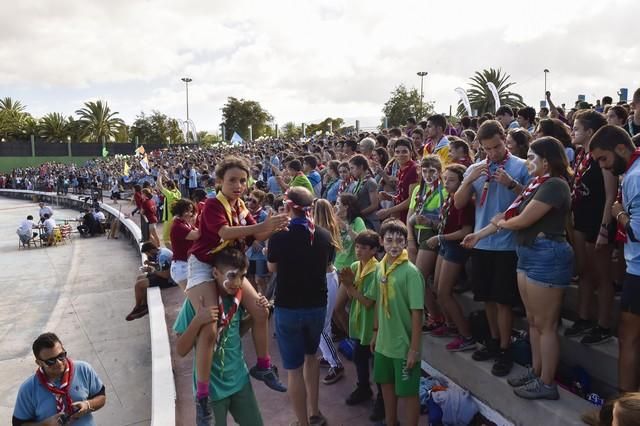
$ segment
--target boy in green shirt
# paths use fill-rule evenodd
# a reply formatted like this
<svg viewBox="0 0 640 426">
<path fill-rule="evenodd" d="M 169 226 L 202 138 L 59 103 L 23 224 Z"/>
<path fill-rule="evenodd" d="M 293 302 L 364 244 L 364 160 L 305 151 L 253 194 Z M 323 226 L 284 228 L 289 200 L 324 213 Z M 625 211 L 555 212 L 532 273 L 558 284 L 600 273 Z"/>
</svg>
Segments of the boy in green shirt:
<svg viewBox="0 0 640 426">
<path fill-rule="evenodd" d="M 356 341 L 354 352 L 354 362 L 356 366 L 357 378 L 357 387 L 349 396 L 346 401 L 346 405 L 356 405 L 369 400 L 373 394 L 370 387 L 369 373 L 371 353 L 370 346 L 373 333 L 375 306 L 377 291 L 376 271 L 378 263 L 375 257 L 380 244 L 378 234 L 372 230 L 365 230 L 357 235 L 355 239 L 355 255 L 358 260 L 352 264 L 350 268 L 345 268 L 339 271 L 340 281 L 351 300 L 349 316 L 349 337 Z M 379 388 L 380 405 L 382 396 Z"/>
<path fill-rule="evenodd" d="M 406 248 L 408 232 L 406 226 L 399 220 L 389 220 L 382 225 L 380 231 L 381 242 L 386 254 L 377 267 L 376 278 L 378 286 L 371 347 L 375 348 L 374 361 L 374 380 L 381 384 L 384 402 L 386 425 L 395 425 L 397 421 L 397 409 L 398 397 L 404 400 L 407 413 L 407 426 L 417 426 L 420 414 L 419 395 L 421 333 L 424 293 L 424 280 L 422 274 L 408 259 Z"/>
<path fill-rule="evenodd" d="M 163 213 L 163 222 L 162 241 L 167 248 L 171 249 L 170 231 L 173 219 L 173 215 L 171 212 L 171 208 L 176 201 L 181 199 L 182 195 L 180 191 L 172 180 L 168 178 L 168 174 L 164 169 L 160 169 L 157 180 L 157 185 L 164 196 Z M 167 179 L 165 184 L 163 184 L 163 177 Z"/>
<path fill-rule="evenodd" d="M 188 299 L 185 300 L 173 327 L 179 337 L 176 344 L 177 353 L 181 356 L 186 356 L 195 346 L 200 328 L 209 323 L 218 322 L 219 338 L 214 352 L 209 384 L 210 410 L 202 410 L 200 406 L 196 405 L 196 426 L 226 426 L 228 412 L 232 415 L 236 423 L 242 426 L 262 426 L 263 422 L 249 378 L 249 372 L 243 356 L 240 327 L 244 310 L 241 305 L 242 294 L 241 287 L 248 268 L 248 262 L 244 252 L 234 248 L 225 248 L 214 257 L 213 275 L 220 295 L 218 306 L 206 308 L 203 303 L 196 311 Z M 267 309 L 268 302 L 264 295 L 259 303 Z M 196 390 L 195 359 L 193 373 L 194 395 Z M 204 413 L 213 411 L 213 416 Z"/>
</svg>

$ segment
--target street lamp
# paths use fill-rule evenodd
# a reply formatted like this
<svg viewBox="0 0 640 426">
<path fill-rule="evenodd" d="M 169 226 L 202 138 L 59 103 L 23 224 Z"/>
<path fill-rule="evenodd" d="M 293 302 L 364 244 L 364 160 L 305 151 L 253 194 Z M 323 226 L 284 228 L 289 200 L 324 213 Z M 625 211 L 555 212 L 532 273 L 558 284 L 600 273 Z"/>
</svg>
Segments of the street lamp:
<svg viewBox="0 0 640 426">
<path fill-rule="evenodd" d="M 187 135 L 186 133 L 187 139 L 186 143 L 190 142 L 188 141 L 188 137 L 189 131 L 188 133 L 189 119 L 189 107 L 188 86 L 191 81 L 192 83 L 192 79 L 188 77 L 184 77 L 180 79 L 182 80 L 181 81 L 185 82 L 186 92 L 186 113 L 187 131 Z"/>
<path fill-rule="evenodd" d="M 417 73 L 417 75 L 421 77 L 420 96 L 420 117 L 418 117 L 418 120 L 422 119 L 423 109 L 423 81 L 424 77 L 428 74 L 428 72 L 422 71 Z"/>
<path fill-rule="evenodd" d="M 249 135 L 249 141 L 253 141 L 252 125 L 250 124 L 248 125 Z"/>
</svg>

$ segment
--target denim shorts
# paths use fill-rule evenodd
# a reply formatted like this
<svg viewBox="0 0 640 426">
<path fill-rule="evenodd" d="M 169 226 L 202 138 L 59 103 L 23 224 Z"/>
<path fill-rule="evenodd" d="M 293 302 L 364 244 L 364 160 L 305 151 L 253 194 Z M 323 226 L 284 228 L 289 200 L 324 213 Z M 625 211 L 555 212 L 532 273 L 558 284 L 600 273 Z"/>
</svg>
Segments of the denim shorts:
<svg viewBox="0 0 640 426">
<path fill-rule="evenodd" d="M 567 241 L 558 241 L 545 238 L 537 237 L 531 246 L 519 245 L 515 248 L 518 258 L 517 271 L 525 273 L 527 278 L 544 287 L 555 288 L 563 288 L 569 285 L 574 271 L 574 253 L 572 248 Z"/>
<path fill-rule="evenodd" d="M 213 266 L 206 263 L 199 261 L 193 254 L 188 257 L 188 269 L 186 290 L 190 289 L 206 282 L 213 282 L 214 280 L 212 273 Z"/>
<path fill-rule="evenodd" d="M 462 247 L 459 241 L 449 241 L 442 239 L 440 243 L 439 250 L 439 256 L 445 260 L 452 263 L 461 264 L 465 263 L 469 255 L 469 251 Z"/>
<path fill-rule="evenodd" d="M 293 370 L 301 367 L 304 363 L 305 355 L 313 355 L 317 352 L 325 321 L 326 307 L 293 309 L 285 308 L 276 306 L 274 311 L 276 332 L 277 340 L 284 368 L 288 370 Z"/>
<path fill-rule="evenodd" d="M 188 263 L 184 261 L 174 260 L 171 264 L 170 273 L 171 277 L 174 282 L 179 283 L 185 281 L 187 281 L 188 277 Z"/>
</svg>

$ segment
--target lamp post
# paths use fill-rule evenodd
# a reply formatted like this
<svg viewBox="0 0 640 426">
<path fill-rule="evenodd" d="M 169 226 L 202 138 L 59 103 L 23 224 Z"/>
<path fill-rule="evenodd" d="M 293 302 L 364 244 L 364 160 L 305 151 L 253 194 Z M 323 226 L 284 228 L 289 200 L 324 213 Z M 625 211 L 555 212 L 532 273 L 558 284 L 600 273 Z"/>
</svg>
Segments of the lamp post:
<svg viewBox="0 0 640 426">
<path fill-rule="evenodd" d="M 548 69 L 544 69 L 544 94 L 545 104 L 546 102 L 547 84 L 547 75 L 550 71 Z"/>
<path fill-rule="evenodd" d="M 72 157 L 71 144 L 71 135 L 67 136 L 67 141 L 68 153 L 68 157 Z"/>
<path fill-rule="evenodd" d="M 428 75 L 428 72 L 422 71 L 417 73 L 418 77 L 419 75 L 421 79 L 420 94 L 420 117 L 418 117 L 418 121 L 422 118 L 423 110 L 423 81 L 425 76 Z"/>
<path fill-rule="evenodd" d="M 248 125 L 249 135 L 249 141 L 253 141 L 252 126 L 251 124 Z"/>
<path fill-rule="evenodd" d="M 185 77 L 181 78 L 181 81 L 185 82 L 186 94 L 186 120 L 187 126 L 186 139 L 187 137 L 186 143 L 189 143 L 189 139 L 188 141 L 189 135 L 189 107 L 188 86 L 191 81 L 192 83 L 192 79 L 188 77 Z"/>
</svg>

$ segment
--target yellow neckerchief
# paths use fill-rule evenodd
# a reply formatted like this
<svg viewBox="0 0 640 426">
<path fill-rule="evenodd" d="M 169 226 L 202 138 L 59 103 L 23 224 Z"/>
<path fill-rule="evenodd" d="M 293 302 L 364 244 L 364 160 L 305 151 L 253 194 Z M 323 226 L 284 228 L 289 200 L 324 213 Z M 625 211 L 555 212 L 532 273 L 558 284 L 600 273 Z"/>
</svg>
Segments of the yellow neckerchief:
<svg viewBox="0 0 640 426">
<path fill-rule="evenodd" d="M 388 278 L 391 273 L 399 266 L 404 263 L 408 261 L 408 254 L 406 248 L 395 260 L 387 270 L 387 262 L 388 254 L 386 254 L 380 262 L 380 271 L 382 276 L 380 280 L 381 293 L 382 305 L 385 312 L 387 318 L 391 318 L 391 314 L 389 310 L 388 301 L 389 301 L 388 288 Z"/>
<path fill-rule="evenodd" d="M 216 195 L 216 199 L 223 205 L 227 217 L 228 225 L 231 226 L 238 226 L 243 225 L 242 222 L 250 212 L 249 211 L 241 198 L 237 198 L 237 207 L 236 211 L 238 215 L 237 221 L 240 223 L 234 225 L 234 220 L 232 208 L 228 200 L 222 192 L 223 191 L 219 191 Z M 225 241 L 220 238 L 221 242 L 220 244 L 209 252 L 210 254 L 214 254 L 218 252 L 230 244 L 234 240 L 227 240 Z"/>
<path fill-rule="evenodd" d="M 370 274 L 375 272 L 377 267 L 378 263 L 375 257 L 372 257 L 362 268 L 362 262 L 358 262 L 357 268 L 355 276 L 354 288 L 361 292 L 363 285 L 364 278 Z M 359 318 L 362 303 L 359 302 L 355 304 L 354 312 L 355 318 Z"/>
</svg>

